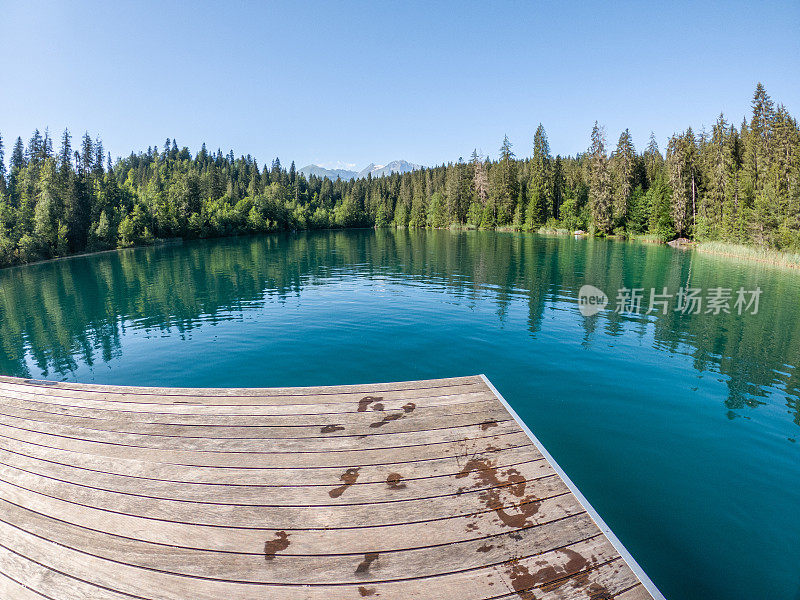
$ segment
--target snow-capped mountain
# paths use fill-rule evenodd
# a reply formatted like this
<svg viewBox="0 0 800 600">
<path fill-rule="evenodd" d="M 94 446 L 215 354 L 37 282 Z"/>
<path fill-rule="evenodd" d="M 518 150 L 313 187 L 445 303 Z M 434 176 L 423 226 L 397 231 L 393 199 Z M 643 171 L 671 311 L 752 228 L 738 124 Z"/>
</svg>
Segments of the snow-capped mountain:
<svg viewBox="0 0 800 600">
<path fill-rule="evenodd" d="M 319 177 L 327 177 L 332 180 L 339 178 L 346 180 L 357 177 L 358 173 L 359 172 L 345 169 L 328 169 L 314 164 L 310 164 L 298 170 L 299 172 L 304 174 L 306 178 L 310 177 L 312 175 Z"/>
<path fill-rule="evenodd" d="M 393 173 L 405 173 L 422 168 L 422 166 L 403 160 L 395 160 L 383 165 L 371 163 L 359 172 L 345 169 L 328 169 L 317 165 L 311 164 L 298 170 L 307 177 L 314 175 L 318 177 L 327 177 L 331 179 L 342 178 L 340 179 L 366 178 L 369 173 L 373 177 L 380 177 L 389 175 Z"/>
<path fill-rule="evenodd" d="M 365 178 L 369 173 L 374 177 L 386 176 L 394 173 L 399 173 L 401 174 L 422 168 L 421 165 L 414 164 L 404 160 L 396 160 L 384 165 L 377 165 L 372 163 L 358 173 L 358 178 Z"/>
</svg>

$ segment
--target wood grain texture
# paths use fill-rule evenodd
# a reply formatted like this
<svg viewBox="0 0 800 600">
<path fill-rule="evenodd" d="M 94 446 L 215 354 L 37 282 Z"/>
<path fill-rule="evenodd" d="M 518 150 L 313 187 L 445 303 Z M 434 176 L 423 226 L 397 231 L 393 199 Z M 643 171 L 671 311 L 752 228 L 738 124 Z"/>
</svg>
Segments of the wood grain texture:
<svg viewBox="0 0 800 600">
<path fill-rule="evenodd" d="M 481 377 L 315 388 L 237 389 L 134 388 L 42 382 L 0 377 L 0 600 L 192 600 L 219 599 L 329 600 L 369 598 L 384 600 L 596 599 L 643 600 L 652 597 L 550 463 Z"/>
</svg>

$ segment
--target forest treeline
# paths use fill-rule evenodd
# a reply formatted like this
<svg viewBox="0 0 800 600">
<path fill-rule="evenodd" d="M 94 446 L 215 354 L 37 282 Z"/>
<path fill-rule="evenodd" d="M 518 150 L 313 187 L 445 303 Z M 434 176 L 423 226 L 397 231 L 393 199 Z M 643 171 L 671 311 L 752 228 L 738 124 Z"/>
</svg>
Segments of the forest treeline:
<svg viewBox="0 0 800 600">
<path fill-rule="evenodd" d="M 800 128 L 783 105 L 775 105 L 760 83 L 752 98 L 752 113 L 738 127 L 720 114 L 710 131 L 695 132 L 690 128 L 671 137 L 663 154 L 652 134 L 647 148 L 638 153 L 626 128 L 612 150 L 602 127 L 595 123 L 588 150 L 573 157 L 552 156 L 544 126 L 536 128 L 531 157 L 517 159 L 506 136 L 495 161 L 474 152 L 468 160 L 391 176 L 344 181 L 302 176 L 293 164 L 286 170 L 278 158 L 261 167 L 253 157 L 209 152 L 205 145 L 194 155 L 168 138 L 162 146 L 115 160 L 88 133 L 75 142 L 66 130 L 55 145 L 49 133 L 34 132 L 27 145 L 17 137 L 6 166 L 0 137 L 0 266 L 78 253 L 150 243 L 157 239 L 213 237 L 281 230 L 360 227 L 442 228 L 456 226 L 483 228 L 587 230 L 598 235 L 651 236 L 665 241 L 676 237 L 733 242 L 793 251 L 800 250 Z"/>
</svg>

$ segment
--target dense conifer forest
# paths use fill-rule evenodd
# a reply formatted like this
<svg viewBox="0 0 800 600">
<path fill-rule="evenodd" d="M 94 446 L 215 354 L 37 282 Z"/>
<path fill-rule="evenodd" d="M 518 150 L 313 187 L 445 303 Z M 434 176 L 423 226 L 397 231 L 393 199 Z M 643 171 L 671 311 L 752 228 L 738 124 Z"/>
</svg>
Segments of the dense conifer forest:
<svg viewBox="0 0 800 600">
<path fill-rule="evenodd" d="M 49 132 L 36 131 L 26 145 L 19 137 L 11 146 L 7 169 L 0 137 L 0 265 L 4 266 L 84 252 L 147 244 L 159 239 L 213 237 L 283 230 L 359 227 L 440 228 L 452 227 L 499 228 L 522 230 L 586 230 L 597 235 L 646 236 L 664 241 L 679 237 L 747 244 L 782 250 L 800 251 L 800 128 L 784 106 L 774 104 L 760 83 L 752 98 L 752 113 L 738 127 L 720 114 L 710 131 L 686 130 L 671 136 L 663 153 L 652 134 L 646 149 L 637 152 L 628 129 L 621 133 L 613 149 L 603 128 L 595 123 L 587 151 L 572 157 L 551 156 L 545 128 L 540 125 L 533 136 L 531 157 L 517 158 L 507 137 L 503 141 L 497 161 L 473 153 L 469 159 L 386 177 L 343 181 L 299 175 L 293 162 L 287 170 L 278 159 L 262 166 L 252 157 L 208 151 L 205 144 L 194 156 L 174 140 L 113 162 L 100 141 L 87 134 L 77 141 L 66 130 L 55 143 Z"/>
</svg>

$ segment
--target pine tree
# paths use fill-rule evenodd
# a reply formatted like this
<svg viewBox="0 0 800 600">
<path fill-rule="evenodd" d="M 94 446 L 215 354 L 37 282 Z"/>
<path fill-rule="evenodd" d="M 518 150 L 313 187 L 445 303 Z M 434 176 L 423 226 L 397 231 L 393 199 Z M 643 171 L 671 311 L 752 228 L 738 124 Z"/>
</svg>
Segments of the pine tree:
<svg viewBox="0 0 800 600">
<path fill-rule="evenodd" d="M 47 160 L 43 166 L 40 178 L 36 185 L 37 195 L 34 213 L 34 224 L 33 235 L 41 255 L 47 258 L 68 252 L 65 241 L 59 238 L 60 221 L 62 216 L 62 210 L 59 197 L 60 189 L 57 175 L 56 166 L 53 160 Z"/>
<path fill-rule="evenodd" d="M 394 214 L 394 222 L 396 227 L 400 228 L 404 228 L 408 227 L 412 202 L 412 194 L 410 182 L 410 177 L 407 176 L 402 178 Z"/>
<path fill-rule="evenodd" d="M 543 126 L 540 122 L 534 135 L 533 156 L 531 163 L 531 173 L 527 188 L 527 194 L 526 227 L 530 229 L 545 224 L 550 216 L 554 216 L 557 212 L 554 206 L 551 165 L 551 159 L 548 139 Z"/>
<path fill-rule="evenodd" d="M 209 158 L 209 153 L 208 155 L 207 147 L 205 142 L 203 142 L 201 148 L 201 149 L 196 158 L 196 164 L 197 162 L 203 171 L 207 166 L 207 162 Z M 265 167 L 266 170 L 266 164 Z"/>
<path fill-rule="evenodd" d="M 800 199 L 797 195 L 798 173 L 798 162 L 800 162 L 800 131 L 795 120 L 791 117 L 783 105 L 779 105 L 775 111 L 772 128 L 771 155 L 769 162 L 768 185 L 774 192 L 774 209 L 778 214 L 777 230 L 773 242 L 775 246 L 782 248 L 794 246 L 796 241 L 800 241 L 800 233 L 797 229 L 800 225 Z"/>
<path fill-rule="evenodd" d="M 11 173 L 21 170 L 25 166 L 26 162 L 24 154 L 24 146 L 21 137 L 18 137 L 13 148 L 10 163 L 10 167 Z"/>
<path fill-rule="evenodd" d="M 93 170 L 95 157 L 94 146 L 93 142 L 87 131 L 82 138 L 81 151 L 79 163 L 81 172 L 81 174 L 85 177 Z"/>
<path fill-rule="evenodd" d="M 71 253 L 85 250 L 90 222 L 91 199 L 90 191 L 84 178 L 71 176 L 67 184 L 64 199 L 64 216 L 66 228 L 66 235 Z"/>
<path fill-rule="evenodd" d="M 769 192 L 764 191 L 771 155 L 770 149 L 774 116 L 774 104 L 760 81 L 756 87 L 751 103 L 752 109 L 751 120 L 747 127 L 742 126 L 742 140 L 744 144 L 744 167 L 742 187 L 743 201 L 746 207 L 752 207 L 751 234 L 759 244 L 767 243 L 769 231 L 772 227 L 771 223 Z"/>
<path fill-rule="evenodd" d="M 512 146 L 506 134 L 500 149 L 500 158 L 495 171 L 496 175 L 495 184 L 493 188 L 494 196 L 494 221 L 500 225 L 508 225 L 512 223 L 515 206 L 518 194 L 517 165 L 512 150 Z"/>
<path fill-rule="evenodd" d="M 382 200 L 377 205 L 375 214 L 374 225 L 375 228 L 382 228 L 386 227 L 390 224 L 391 220 L 389 217 L 386 205 Z"/>
<path fill-rule="evenodd" d="M 26 152 L 26 162 L 36 165 L 42 160 L 44 148 L 43 139 L 38 129 L 36 129 L 29 142 Z"/>
<path fill-rule="evenodd" d="M 468 191 L 467 178 L 465 174 L 465 165 L 460 157 L 459 161 L 455 164 L 448 165 L 446 169 L 445 182 L 445 194 L 447 207 L 448 219 L 449 223 L 463 223 L 466 216 L 466 212 L 468 207 Z"/>
<path fill-rule="evenodd" d="M 588 151 L 589 167 L 589 198 L 591 210 L 595 226 L 600 233 L 610 233 L 612 229 L 612 200 L 611 177 L 608 166 L 608 159 L 606 154 L 604 130 L 595 122 L 591 136 L 591 145 Z"/>
<path fill-rule="evenodd" d="M 274 182 L 281 182 L 283 178 L 283 171 L 281 166 L 280 159 L 277 157 L 273 160 L 270 175 L 270 180 Z"/>
<path fill-rule="evenodd" d="M 671 211 L 672 197 L 666 174 L 662 173 L 652 182 L 646 193 L 643 201 L 648 214 L 648 230 L 663 242 L 667 241 L 675 237 L 676 233 Z"/>
<path fill-rule="evenodd" d="M 42 161 L 53 156 L 53 144 L 52 139 L 49 134 L 49 128 L 46 128 L 42 144 L 41 152 L 41 156 L 40 158 Z"/>
<path fill-rule="evenodd" d="M 67 128 L 65 129 L 62 135 L 61 148 L 59 156 L 59 167 L 62 178 L 65 179 L 67 174 L 71 172 L 72 166 L 71 162 L 72 160 L 71 136 Z"/>
<path fill-rule="evenodd" d="M 24 146 L 21 137 L 17 137 L 11 153 L 7 183 L 9 202 L 12 206 L 18 206 L 20 198 L 20 181 L 21 173 L 26 164 L 24 152 Z"/>
<path fill-rule="evenodd" d="M 427 192 L 427 181 L 423 173 L 422 176 L 418 176 L 412 179 L 412 198 L 410 215 L 409 220 L 409 227 L 416 228 L 424 228 L 427 224 L 427 212 L 426 208 Z"/>
<path fill-rule="evenodd" d="M 621 226 L 627 218 L 633 186 L 633 182 L 636 153 L 629 130 L 625 129 L 620 136 L 616 149 L 610 161 L 614 182 L 613 218 L 616 225 Z"/>
<path fill-rule="evenodd" d="M 731 124 L 728 135 L 731 151 L 731 158 L 732 162 L 726 186 L 723 214 L 723 219 L 721 225 L 722 230 L 720 236 L 726 240 L 741 243 L 745 241 L 746 227 L 743 226 L 746 213 L 742 194 L 743 148 L 741 131 L 737 132 L 736 127 Z"/>
<path fill-rule="evenodd" d="M 565 183 L 563 171 L 563 165 L 561 156 L 557 155 L 553 165 L 552 180 L 552 197 L 553 217 L 560 220 L 560 208 L 563 201 Z"/>
<path fill-rule="evenodd" d="M 691 128 L 688 128 L 684 134 L 673 136 L 669 141 L 667 153 L 667 161 L 670 185 L 673 191 L 671 205 L 671 214 L 677 234 L 682 236 L 690 235 L 695 220 L 698 189 L 697 150 L 696 138 Z"/>
<path fill-rule="evenodd" d="M 473 175 L 472 179 L 473 189 L 477 201 L 482 207 L 486 205 L 489 194 L 489 186 L 486 165 L 481 156 L 478 154 L 477 149 L 474 149 L 470 161 L 472 168 Z"/>
<path fill-rule="evenodd" d="M 93 163 L 93 173 L 97 178 L 101 178 L 104 172 L 103 164 L 105 157 L 105 151 L 101 139 L 97 137 L 94 143 L 95 155 Z"/>
<path fill-rule="evenodd" d="M 720 229 L 731 217 L 725 213 L 728 209 L 727 202 L 732 177 L 732 172 L 735 166 L 733 153 L 734 147 L 731 137 L 731 128 L 721 113 L 712 129 L 710 140 L 704 147 L 701 156 L 701 162 L 704 174 L 703 180 L 704 184 L 698 214 L 698 227 L 695 233 L 698 238 L 715 239 L 721 237 Z"/>
<path fill-rule="evenodd" d="M 752 104 L 752 117 L 750 125 L 750 130 L 752 135 L 755 166 L 755 179 L 765 175 L 768 169 L 768 163 L 770 156 L 770 146 L 773 135 L 774 111 L 774 105 L 763 85 L 759 82 L 754 93 Z"/>
<path fill-rule="evenodd" d="M 645 187 L 651 186 L 661 174 L 664 163 L 664 159 L 661 153 L 657 142 L 654 133 L 651 131 L 648 145 L 643 155 L 645 168 L 645 176 L 646 178 Z"/>
</svg>

